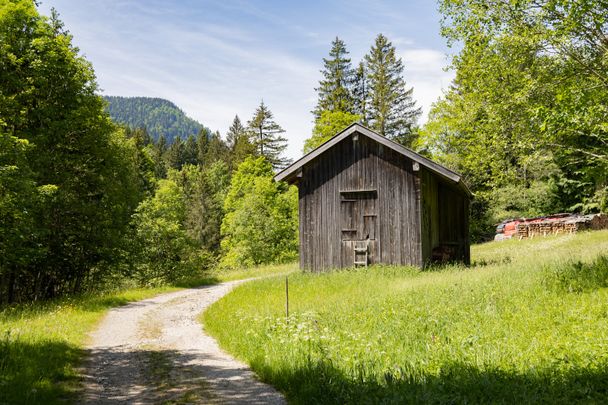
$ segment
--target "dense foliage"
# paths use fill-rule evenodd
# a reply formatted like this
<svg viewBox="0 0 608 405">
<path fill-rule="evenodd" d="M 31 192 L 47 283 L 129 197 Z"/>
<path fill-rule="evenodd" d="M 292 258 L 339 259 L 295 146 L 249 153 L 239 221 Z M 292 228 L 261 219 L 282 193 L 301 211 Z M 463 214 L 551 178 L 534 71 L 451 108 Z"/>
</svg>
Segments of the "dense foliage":
<svg viewBox="0 0 608 405">
<path fill-rule="evenodd" d="M 103 113 L 103 101 L 94 93 L 97 89 L 91 65 L 78 55 L 61 23 L 54 14 L 50 19 L 39 16 L 32 1 L 1 1 L 0 6 L 0 138 L 3 147 L 0 153 L 0 209 L 2 233 L 0 272 L 0 300 L 7 301 L 24 298 L 47 298 L 70 292 L 77 292 L 97 281 L 104 267 L 114 262 L 130 217 L 142 196 L 138 186 L 133 145 L 117 132 L 107 115 Z"/>
<path fill-rule="evenodd" d="M 257 158 L 249 157 L 238 167 L 232 178 L 224 204 L 225 215 L 221 229 L 223 238 L 222 245 L 225 255 L 222 261 L 224 266 L 233 267 L 240 265 L 249 266 L 274 262 L 283 262 L 296 259 L 297 250 L 298 208 L 297 189 L 272 181 L 272 167 L 264 157 Z"/>
<path fill-rule="evenodd" d="M 196 135 L 204 128 L 201 124 L 185 115 L 186 114 L 173 103 L 167 100 L 159 98 L 141 97 L 104 96 L 104 99 L 107 103 L 107 110 L 112 120 L 120 124 L 135 128 L 145 128 L 154 139 L 157 141 L 162 134 L 170 144 L 176 138 L 186 139 L 191 135 Z"/>
<path fill-rule="evenodd" d="M 444 98 L 435 104 L 423 133 L 427 147 L 434 157 L 464 174 L 476 196 L 473 222 L 478 237 L 491 228 L 491 224 L 510 216 L 530 216 L 560 211 L 590 212 L 608 209 L 608 112 L 605 102 L 608 96 L 607 57 L 608 7 L 605 2 L 570 0 L 467 1 L 442 0 L 439 7 L 443 15 L 443 35 L 460 49 L 452 61 L 458 75 Z"/>
<path fill-rule="evenodd" d="M 307 153 L 311 151 L 336 135 L 353 123 L 361 120 L 361 116 L 339 110 L 333 111 L 327 110 L 322 112 L 316 121 L 313 129 L 313 133 L 311 137 L 305 140 L 304 147 L 304 152 Z"/>
</svg>

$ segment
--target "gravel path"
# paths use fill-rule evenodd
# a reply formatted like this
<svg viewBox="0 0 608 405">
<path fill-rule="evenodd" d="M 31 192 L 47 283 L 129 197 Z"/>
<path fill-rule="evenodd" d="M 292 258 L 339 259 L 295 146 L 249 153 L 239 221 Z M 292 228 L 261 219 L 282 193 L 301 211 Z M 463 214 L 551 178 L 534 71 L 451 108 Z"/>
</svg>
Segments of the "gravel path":
<svg viewBox="0 0 608 405">
<path fill-rule="evenodd" d="M 244 281 L 237 281 L 160 295 L 111 310 L 91 337 L 88 358 L 83 368 L 85 379 L 85 392 L 82 403 L 107 404 L 209 403 L 224 404 L 285 404 L 285 399 L 275 389 L 258 381 L 253 373 L 247 366 L 220 350 L 215 340 L 204 333 L 196 318 L 206 308 Z"/>
</svg>

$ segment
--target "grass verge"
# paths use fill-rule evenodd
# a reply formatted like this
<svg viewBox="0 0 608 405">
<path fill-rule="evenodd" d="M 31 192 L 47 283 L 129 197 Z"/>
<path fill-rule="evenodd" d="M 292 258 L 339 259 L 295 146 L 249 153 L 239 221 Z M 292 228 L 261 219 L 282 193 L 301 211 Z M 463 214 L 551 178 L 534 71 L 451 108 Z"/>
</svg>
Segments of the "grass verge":
<svg viewBox="0 0 608 405">
<path fill-rule="evenodd" d="M 473 246 L 472 253 L 474 264 L 470 267 L 450 266 L 429 271 L 396 267 L 376 267 L 317 275 L 296 273 L 290 276 L 290 318 L 285 318 L 284 278 L 270 278 L 251 282 L 239 287 L 214 305 L 202 316 L 206 330 L 216 337 L 223 348 L 250 364 L 260 377 L 284 392 L 292 403 L 536 403 L 603 402 L 608 396 L 608 287 L 605 255 L 608 250 L 608 231 L 525 241 L 510 241 Z"/>
</svg>

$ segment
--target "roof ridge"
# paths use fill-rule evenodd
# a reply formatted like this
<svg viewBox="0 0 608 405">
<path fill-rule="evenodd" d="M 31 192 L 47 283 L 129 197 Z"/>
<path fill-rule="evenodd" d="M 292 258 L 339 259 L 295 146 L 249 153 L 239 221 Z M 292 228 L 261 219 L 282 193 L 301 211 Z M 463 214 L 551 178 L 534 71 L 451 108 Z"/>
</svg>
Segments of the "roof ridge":
<svg viewBox="0 0 608 405">
<path fill-rule="evenodd" d="M 473 195 L 462 181 L 461 175 L 427 158 L 412 150 L 389 139 L 372 130 L 358 122 L 354 122 L 346 128 L 329 139 L 278 173 L 274 177 L 276 181 L 282 181 L 288 178 L 300 168 L 317 157 L 355 132 L 357 132 L 375 141 L 388 147 L 404 156 L 417 162 L 432 171 L 448 180 L 460 185 L 469 195 Z"/>
</svg>

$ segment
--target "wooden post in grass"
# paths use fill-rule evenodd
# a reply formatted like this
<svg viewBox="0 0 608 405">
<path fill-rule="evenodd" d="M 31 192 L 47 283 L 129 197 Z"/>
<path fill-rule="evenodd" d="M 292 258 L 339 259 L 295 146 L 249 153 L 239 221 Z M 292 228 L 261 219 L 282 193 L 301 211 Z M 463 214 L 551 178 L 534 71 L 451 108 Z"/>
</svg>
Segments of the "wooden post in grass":
<svg viewBox="0 0 608 405">
<path fill-rule="evenodd" d="M 288 280 L 288 276 L 286 276 L 285 284 L 286 300 L 286 317 L 288 321 L 289 313 L 289 297 Z"/>
</svg>

